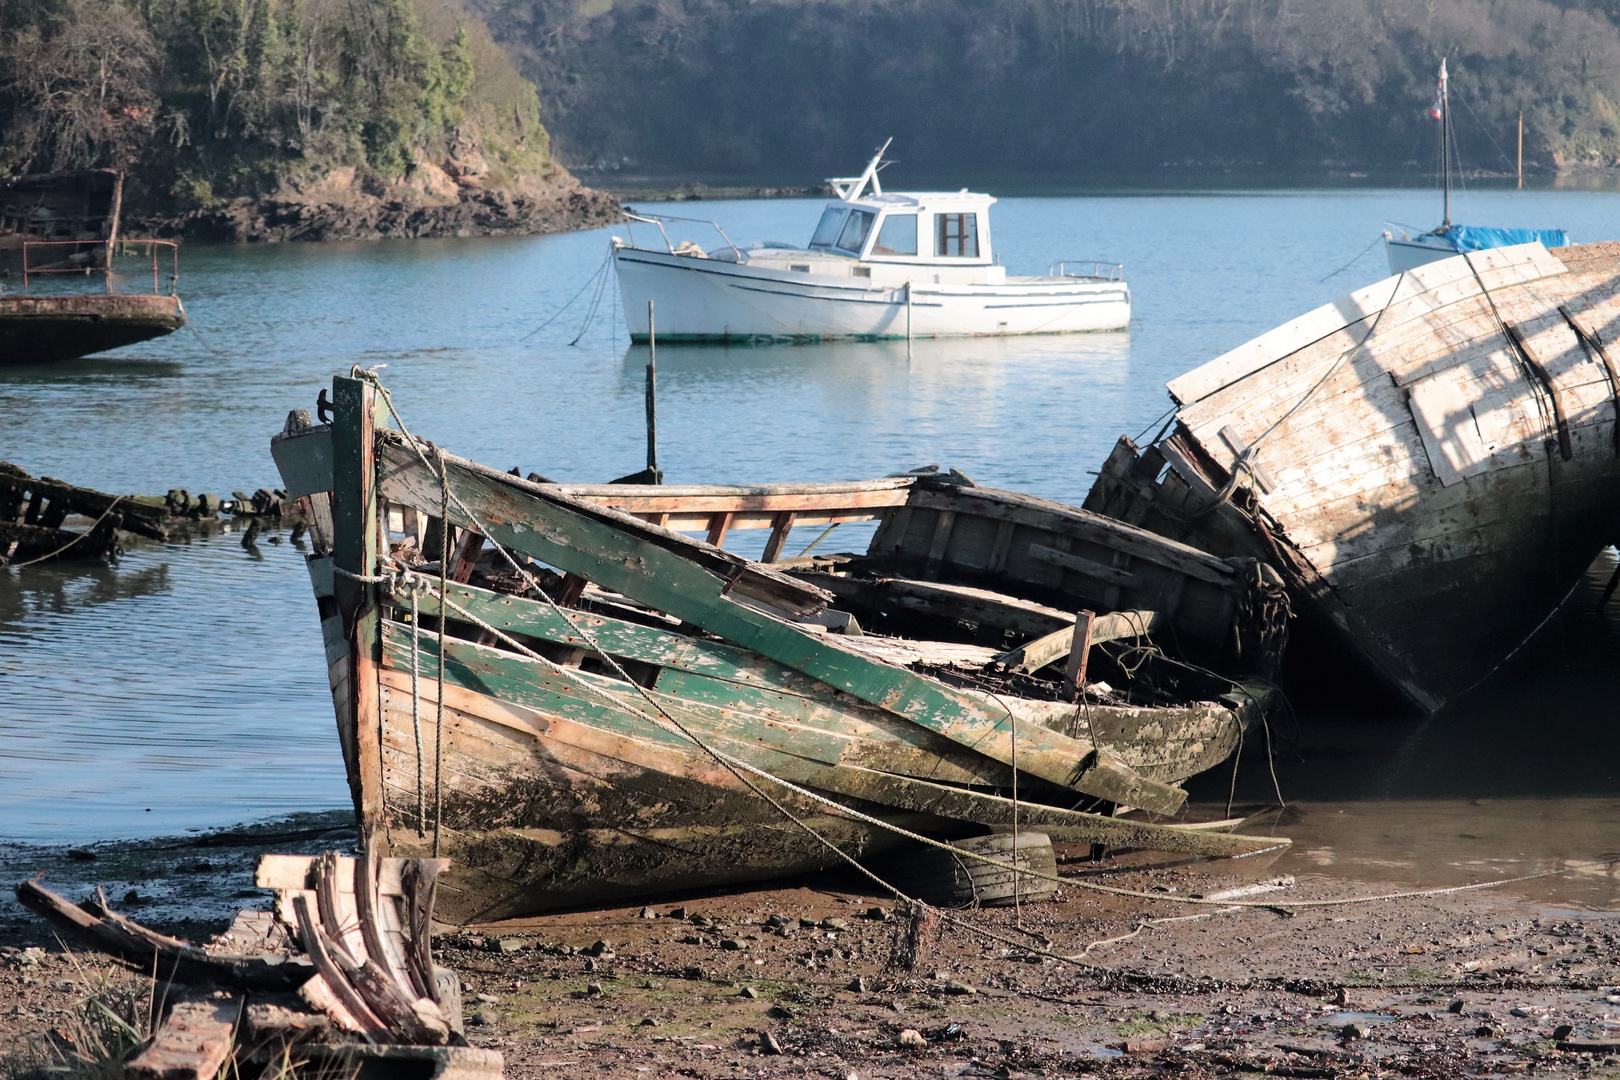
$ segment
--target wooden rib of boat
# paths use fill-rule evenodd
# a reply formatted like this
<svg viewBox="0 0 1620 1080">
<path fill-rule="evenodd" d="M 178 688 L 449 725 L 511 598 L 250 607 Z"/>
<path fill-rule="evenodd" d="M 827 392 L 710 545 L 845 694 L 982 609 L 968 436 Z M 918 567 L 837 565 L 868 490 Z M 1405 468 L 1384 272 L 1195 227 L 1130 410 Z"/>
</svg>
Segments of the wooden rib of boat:
<svg viewBox="0 0 1620 1080">
<path fill-rule="evenodd" d="M 291 498 L 305 498 L 317 551 L 310 558 L 342 748 L 358 815 L 387 854 L 438 852 L 454 860 L 441 886 L 440 907 L 451 920 L 483 919 L 672 889 L 761 879 L 826 867 L 838 859 L 817 835 L 864 859 L 898 843 L 892 825 L 950 839 L 1019 824 L 1061 839 L 1219 856 L 1274 850 L 1287 841 L 1207 832 L 1110 816 L 1121 805 L 1174 813 L 1186 797 L 1177 782 L 1228 757 L 1265 707 L 1265 692 L 1146 647 L 1158 626 L 1203 626 L 1211 641 L 1236 634 L 1253 563 L 1229 564 L 1095 514 L 910 475 L 860 483 L 735 487 L 581 486 L 529 481 L 431 450 L 427 460 L 384 420 L 371 382 L 337 378 L 330 426 L 295 412 L 271 446 Z M 879 520 L 874 548 L 864 555 L 780 558 L 793 526 Z M 1103 596 L 1111 588 L 1123 599 L 1163 598 L 1160 610 L 1053 607 L 1066 596 Z M 729 531 L 769 527 L 765 561 L 748 561 L 719 546 Z M 979 565 L 975 586 L 953 582 L 951 568 L 974 563 L 978 537 L 1002 552 L 1000 572 Z M 901 638 L 881 632 L 888 618 L 940 632 Z M 1074 564 L 1041 561 L 1030 548 L 1073 546 Z M 442 740 L 439 727 L 439 615 L 445 610 Z M 449 544 L 445 605 L 437 593 L 440 540 Z M 1020 574 L 1038 583 L 1046 602 L 1016 595 Z M 749 786 L 763 788 L 805 823 L 793 824 Z M 442 521 L 440 460 L 453 497 Z M 922 598 L 888 616 L 891 595 Z M 1222 605 L 1230 612 L 1224 634 L 1213 627 Z M 923 577 L 896 576 L 919 559 Z"/>
<path fill-rule="evenodd" d="M 1354 655 L 1412 706 L 1429 712 L 1480 682 L 1555 609 L 1600 550 L 1620 535 L 1620 349 L 1620 245 L 1606 243 L 1548 249 L 1536 243 L 1472 253 L 1416 267 L 1300 317 L 1169 383 L 1178 411 L 1171 432 L 1144 450 L 1123 438 L 1101 471 L 1085 506 L 1220 554 L 1264 557 L 1287 580 L 1306 631 L 1342 654 Z"/>
</svg>

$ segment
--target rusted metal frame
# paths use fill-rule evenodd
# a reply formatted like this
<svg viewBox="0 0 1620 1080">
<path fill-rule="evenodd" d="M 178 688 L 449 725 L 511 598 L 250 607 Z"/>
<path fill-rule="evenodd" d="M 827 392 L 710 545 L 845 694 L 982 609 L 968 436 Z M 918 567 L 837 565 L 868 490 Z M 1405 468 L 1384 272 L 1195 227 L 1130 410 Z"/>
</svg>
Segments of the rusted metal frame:
<svg viewBox="0 0 1620 1080">
<path fill-rule="evenodd" d="M 1186 801 L 1184 791 L 1131 774 L 1131 782 L 1122 786 L 1120 771 L 1101 769 L 1090 747 L 1037 725 L 1022 723 L 1004 712 L 914 672 L 862 656 L 767 612 L 731 601 L 726 594 L 741 581 L 750 564 L 740 563 L 736 576 L 723 578 L 683 553 L 669 550 L 637 519 L 621 514 L 604 521 L 596 515 L 614 512 L 524 488 L 523 482 L 446 455 L 451 485 L 459 500 L 479 515 L 494 541 L 566 571 L 588 574 L 600 584 L 886 709 L 1006 764 L 1010 764 L 1012 731 L 1017 728 L 1019 766 L 1026 772 L 1076 790 L 1160 812 L 1173 812 Z M 383 494 L 396 501 L 430 503 L 436 482 L 405 448 L 390 439 L 381 443 Z"/>
<path fill-rule="evenodd" d="M 1506 335 L 1518 356 L 1549 396 L 1554 414 L 1560 456 L 1566 461 L 1572 460 L 1573 454 L 1569 425 L 1561 394 L 1552 377 L 1540 360 L 1534 356 L 1520 328 L 1504 321 L 1502 325 Z"/>
<path fill-rule="evenodd" d="M 1588 330 L 1578 319 L 1567 304 L 1560 304 L 1558 310 L 1588 354 L 1597 356 L 1603 367 L 1610 387 L 1615 410 L 1615 422 L 1613 432 L 1617 457 L 1620 456 L 1620 369 L 1609 355 L 1599 332 Z"/>
</svg>

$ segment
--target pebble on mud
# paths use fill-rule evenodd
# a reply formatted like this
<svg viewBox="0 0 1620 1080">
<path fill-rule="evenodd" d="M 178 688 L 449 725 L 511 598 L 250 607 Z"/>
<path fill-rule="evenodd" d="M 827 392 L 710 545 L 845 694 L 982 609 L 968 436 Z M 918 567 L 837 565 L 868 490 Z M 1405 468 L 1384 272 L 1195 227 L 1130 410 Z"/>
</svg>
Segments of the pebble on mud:
<svg viewBox="0 0 1620 1080">
<path fill-rule="evenodd" d="M 1346 1040 L 1366 1039 L 1370 1034 L 1370 1029 L 1365 1025 L 1354 1023 L 1350 1023 L 1343 1026 L 1340 1031 L 1341 1037 Z"/>
<path fill-rule="evenodd" d="M 527 943 L 521 939 L 510 937 L 493 940 L 489 947 L 493 951 L 501 953 L 512 953 L 521 951 L 527 948 Z"/>
<path fill-rule="evenodd" d="M 81 848 L 72 848 L 67 851 L 69 858 L 75 861 L 95 861 L 98 857 L 94 852 Z"/>
<path fill-rule="evenodd" d="M 760 1032 L 759 1047 L 761 1053 L 767 1055 L 779 1055 L 783 1053 L 782 1048 L 774 1036 L 768 1032 Z"/>
<path fill-rule="evenodd" d="M 844 988 L 848 991 L 858 993 L 865 993 L 867 990 L 867 983 L 863 976 L 857 976 Z"/>
<path fill-rule="evenodd" d="M 760 996 L 757 991 L 751 987 L 744 986 L 739 991 L 737 996 L 748 999 L 756 999 Z"/>
<path fill-rule="evenodd" d="M 926 1049 L 928 1044 L 926 1039 L 917 1029 L 906 1028 L 899 1033 L 897 1041 L 899 1046 L 904 1049 Z"/>
<path fill-rule="evenodd" d="M 606 993 L 601 983 L 597 982 L 592 982 L 587 985 L 586 990 L 587 995 L 594 996 L 600 996 Z"/>
<path fill-rule="evenodd" d="M 944 991 L 947 995 L 969 995 L 977 993 L 977 989 L 970 984 L 956 979 L 949 979 L 945 982 Z"/>
<path fill-rule="evenodd" d="M 1552 1036 L 1555 1041 L 1562 1041 L 1568 1038 L 1572 1035 L 1574 1030 L 1573 1025 L 1565 1023 L 1557 1026 L 1553 1029 Z"/>
<path fill-rule="evenodd" d="M 746 946 L 736 938 L 728 938 L 721 941 L 720 948 L 725 951 L 742 951 Z"/>
<path fill-rule="evenodd" d="M 1460 998 L 1455 998 L 1447 1005 L 1447 1011 L 1454 1014 L 1461 1014 L 1465 1006 L 1464 1000 Z"/>
</svg>

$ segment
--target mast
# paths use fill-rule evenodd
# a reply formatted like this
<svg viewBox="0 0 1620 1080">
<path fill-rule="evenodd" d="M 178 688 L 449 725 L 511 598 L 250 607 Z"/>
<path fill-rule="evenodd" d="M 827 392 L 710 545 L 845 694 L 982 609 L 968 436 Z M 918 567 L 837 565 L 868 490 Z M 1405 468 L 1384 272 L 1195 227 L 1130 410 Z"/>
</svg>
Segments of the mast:
<svg viewBox="0 0 1620 1080">
<path fill-rule="evenodd" d="M 1451 224 L 1449 212 L 1450 181 L 1450 127 L 1448 75 L 1444 57 L 1440 66 L 1439 85 L 1443 178 L 1443 216 L 1442 229 L 1448 229 Z"/>
</svg>

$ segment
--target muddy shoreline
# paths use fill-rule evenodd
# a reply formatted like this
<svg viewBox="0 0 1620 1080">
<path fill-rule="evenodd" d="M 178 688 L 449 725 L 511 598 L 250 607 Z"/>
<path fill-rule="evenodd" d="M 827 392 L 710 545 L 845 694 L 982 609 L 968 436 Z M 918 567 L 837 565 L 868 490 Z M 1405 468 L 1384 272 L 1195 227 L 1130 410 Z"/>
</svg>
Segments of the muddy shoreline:
<svg viewBox="0 0 1620 1080">
<path fill-rule="evenodd" d="M 471 1042 L 503 1051 L 509 1077 L 612 1075 L 881 1077 L 1138 1075 L 1223 1076 L 1255 1071 L 1284 1076 L 1620 1075 L 1620 1056 L 1602 1049 L 1620 1030 L 1620 914 L 1559 909 L 1496 890 L 1305 909 L 1197 907 L 1176 901 L 1264 877 L 1267 868 L 1218 862 L 1133 866 L 1131 856 L 1095 864 L 1071 852 L 1057 901 L 961 914 L 993 938 L 945 925 L 926 935 L 912 971 L 893 963 L 906 921 L 865 882 L 839 874 L 479 925 L 441 928 L 435 948 L 463 977 Z M 352 849 L 356 837 L 349 816 L 335 813 L 191 837 L 68 848 L 0 847 L 0 869 L 10 884 L 44 870 L 46 885 L 76 899 L 100 885 L 115 907 L 182 937 L 203 941 L 241 907 L 265 907 L 269 895 L 252 887 L 252 870 L 261 853 Z M 0 907 L 0 1054 L 14 1054 L 63 1026 L 87 993 L 138 978 L 88 953 L 67 954 L 46 925 L 17 906 L 7 889 Z M 1379 884 L 1302 876 L 1292 888 L 1250 901 L 1355 898 L 1391 891 Z M 1088 883 L 1148 893 L 1152 900 L 1090 892 Z M 1594 1054 L 1558 1049 L 1567 1039 L 1587 1040 Z M 1007 938 L 1078 963 L 1012 948 Z"/>
</svg>

